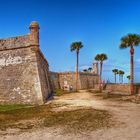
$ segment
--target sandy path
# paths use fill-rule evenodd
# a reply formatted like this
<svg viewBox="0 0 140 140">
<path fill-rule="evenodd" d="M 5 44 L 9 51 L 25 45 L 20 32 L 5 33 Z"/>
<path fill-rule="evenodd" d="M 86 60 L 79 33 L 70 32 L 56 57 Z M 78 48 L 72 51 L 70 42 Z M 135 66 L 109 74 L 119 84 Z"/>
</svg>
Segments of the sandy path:
<svg viewBox="0 0 140 140">
<path fill-rule="evenodd" d="M 34 130 L 35 131 L 21 133 L 17 135 L 6 135 L 1 137 L 0 140 L 140 140 L 140 105 L 132 103 L 116 101 L 102 100 L 100 100 L 96 98 L 90 93 L 86 93 L 85 91 L 81 91 L 80 93 L 74 93 L 65 95 L 55 99 L 52 102 L 56 104 L 66 104 L 66 106 L 64 106 L 57 108 L 57 111 L 64 110 L 69 110 L 74 109 L 78 107 L 91 107 L 96 109 L 100 109 L 109 111 L 114 116 L 114 120 L 117 120 L 118 124 L 120 124 L 119 126 L 107 129 L 102 129 L 89 133 L 74 135 L 70 134 L 68 135 L 64 135 L 61 133 L 61 129 L 57 128 L 45 128 Z"/>
</svg>

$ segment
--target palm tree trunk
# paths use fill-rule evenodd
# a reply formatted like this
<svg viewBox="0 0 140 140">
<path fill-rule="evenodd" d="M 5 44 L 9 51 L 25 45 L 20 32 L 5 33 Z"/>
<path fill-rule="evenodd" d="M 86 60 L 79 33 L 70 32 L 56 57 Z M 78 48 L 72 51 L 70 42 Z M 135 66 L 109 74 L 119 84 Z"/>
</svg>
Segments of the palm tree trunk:
<svg viewBox="0 0 140 140">
<path fill-rule="evenodd" d="M 122 76 L 122 84 L 123 82 L 123 74 Z"/>
<path fill-rule="evenodd" d="M 76 51 L 76 58 L 77 56 L 76 62 L 77 60 L 76 65 L 76 92 L 78 88 L 78 72 L 79 60 L 79 51 Z"/>
<path fill-rule="evenodd" d="M 134 94 L 134 75 L 133 77 L 134 73 L 134 59 L 133 61 L 134 53 L 134 49 L 135 48 L 131 47 L 130 52 L 130 93 L 133 94 Z"/>
<path fill-rule="evenodd" d="M 119 85 L 120 83 L 120 73 L 119 75 Z"/>
<path fill-rule="evenodd" d="M 115 85 L 116 83 L 116 73 L 115 75 Z"/>
<path fill-rule="evenodd" d="M 99 89 L 102 93 L 102 68 L 103 62 L 101 60 L 100 65 L 100 80 Z"/>
</svg>

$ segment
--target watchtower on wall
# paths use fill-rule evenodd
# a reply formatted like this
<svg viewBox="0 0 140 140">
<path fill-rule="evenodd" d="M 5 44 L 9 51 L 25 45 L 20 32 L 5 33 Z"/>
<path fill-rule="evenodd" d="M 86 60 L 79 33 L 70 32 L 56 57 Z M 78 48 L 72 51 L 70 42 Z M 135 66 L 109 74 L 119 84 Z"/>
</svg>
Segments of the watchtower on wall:
<svg viewBox="0 0 140 140">
<path fill-rule="evenodd" d="M 99 72 L 98 66 L 98 62 L 94 62 L 93 65 L 93 72 L 94 74 L 98 74 Z"/>
<path fill-rule="evenodd" d="M 16 104 L 20 103 L 25 104 L 43 104 L 51 95 L 51 87 L 49 73 L 49 66 L 47 61 L 44 56 L 40 50 L 39 45 L 39 24 L 36 22 L 32 22 L 30 25 L 29 30 L 30 28 L 30 33 L 26 35 L 22 36 L 20 36 L 4 39 L 0 39 L 0 74 L 1 72 L 0 79 L 0 103 L 7 103 L 11 104 L 16 103 Z"/>
<path fill-rule="evenodd" d="M 29 33 L 30 39 L 30 43 L 31 45 L 35 45 L 39 47 L 39 30 L 40 28 L 38 23 L 36 22 L 32 22 L 30 25 L 29 30 L 30 28 L 30 35 Z"/>
</svg>

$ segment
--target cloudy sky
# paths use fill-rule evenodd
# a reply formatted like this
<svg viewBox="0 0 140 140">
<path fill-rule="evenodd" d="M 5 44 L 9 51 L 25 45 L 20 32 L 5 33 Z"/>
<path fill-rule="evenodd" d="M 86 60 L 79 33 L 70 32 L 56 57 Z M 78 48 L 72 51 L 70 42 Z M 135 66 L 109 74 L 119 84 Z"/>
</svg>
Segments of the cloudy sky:
<svg viewBox="0 0 140 140">
<path fill-rule="evenodd" d="M 99 53 L 106 53 L 108 56 L 108 61 L 105 62 L 103 69 L 103 79 L 113 81 L 114 79 L 112 71 L 113 68 L 117 68 L 125 71 L 125 76 L 129 74 L 129 58 L 129 49 L 123 50 L 119 49 L 120 38 L 125 35 L 129 33 L 135 33 L 140 34 L 140 0 L 19 0 L 0 0 L 0 11 L 1 15 L 0 26 L 0 38 L 8 37 L 26 34 L 30 31 L 28 28 L 31 21 L 38 21 L 40 25 L 40 41 L 41 45 L 40 47 L 49 62 L 51 71 L 75 71 L 75 53 L 70 53 L 70 44 L 75 41 L 83 41 L 84 47 L 80 53 L 80 69 L 86 68 L 92 65 L 95 55 Z M 135 81 L 140 83 L 140 46 L 135 49 Z M 128 80 L 125 78 L 125 83 Z"/>
</svg>

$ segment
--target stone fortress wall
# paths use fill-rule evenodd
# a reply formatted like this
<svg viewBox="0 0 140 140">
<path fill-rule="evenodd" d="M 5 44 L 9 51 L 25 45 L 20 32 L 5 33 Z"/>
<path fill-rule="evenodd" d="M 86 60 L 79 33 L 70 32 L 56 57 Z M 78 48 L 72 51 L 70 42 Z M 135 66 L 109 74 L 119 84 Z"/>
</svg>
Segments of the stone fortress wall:
<svg viewBox="0 0 140 140">
<path fill-rule="evenodd" d="M 59 75 L 59 73 L 55 72 L 51 72 L 50 70 L 50 76 L 51 82 L 52 90 L 55 91 L 55 89 L 60 89 Z"/>
<path fill-rule="evenodd" d="M 51 94 L 52 89 L 51 88 L 49 73 L 49 66 L 47 61 L 41 52 L 39 48 L 39 27 L 38 23 L 34 22 L 32 22 L 30 26 L 30 32 L 28 35 L 15 37 L 4 39 L 0 39 L 0 72 L 1 76 L 0 85 L 0 104 L 4 103 L 13 104 L 13 103 L 20 104 L 20 103 L 25 104 L 43 104 Z"/>
<path fill-rule="evenodd" d="M 65 72 L 57 73 L 51 72 L 50 74 L 51 76 L 52 84 L 54 88 L 52 89 L 57 89 L 61 88 L 60 89 L 68 90 L 72 89 L 70 90 L 75 90 L 76 88 L 76 79 L 74 78 L 76 78 L 75 74 L 76 76 L 75 72 Z M 77 89 L 82 89 L 97 88 L 99 83 L 99 78 L 98 74 L 88 73 L 79 72 L 78 79 Z"/>
<path fill-rule="evenodd" d="M 1 74 L 0 79 L 1 77 L 0 84 L 0 104 L 41 104 L 45 103 L 50 96 L 52 96 L 52 92 L 56 89 L 60 89 L 59 88 L 68 90 L 71 86 L 74 91 L 75 89 L 75 73 L 73 72 L 60 73 L 52 72 L 49 71 L 49 64 L 40 50 L 39 45 L 39 26 L 37 22 L 32 22 L 30 25 L 29 30 L 30 28 L 30 33 L 26 35 L 22 36 L 13 37 L 4 39 L 0 39 L 0 72 Z M 97 74 L 81 73 L 79 73 L 78 88 L 78 89 L 82 89 L 93 88 L 98 81 L 99 77 Z M 95 72 L 97 72 L 97 68 L 95 68 Z"/>
<path fill-rule="evenodd" d="M 81 73 L 79 74 L 80 78 L 80 82 L 81 86 L 80 88 L 83 89 L 87 89 L 96 88 L 94 89 L 98 88 L 99 84 L 99 75 L 98 74 L 90 73 Z"/>
<path fill-rule="evenodd" d="M 128 93 L 129 95 L 130 91 L 130 84 L 107 84 L 105 88 L 105 90 L 106 90 L 110 91 L 115 92 Z M 140 94 L 140 84 L 134 84 L 134 90 L 136 94 Z"/>
<path fill-rule="evenodd" d="M 41 51 L 39 47 L 39 26 L 37 22 L 32 22 L 29 27 L 30 33 L 26 35 L 22 36 L 13 37 L 4 39 L 0 39 L 0 96 L 0 104 L 42 104 L 46 102 L 50 97 L 55 90 L 55 89 L 74 90 L 76 89 L 75 84 L 76 86 L 75 72 L 63 72 L 59 73 L 55 72 L 49 72 L 49 65 L 47 61 Z M 83 89 L 98 88 L 99 86 L 98 63 L 94 62 L 93 65 L 93 72 L 79 72 L 78 79 L 78 89 Z M 129 92 L 130 89 L 129 84 L 106 84 L 105 89 L 106 90 L 122 92 L 130 93 Z M 135 85 L 135 92 L 140 94 L 140 85 Z"/>
<path fill-rule="evenodd" d="M 74 72 L 50 72 L 51 81 L 53 89 L 53 90 L 58 89 L 71 90 L 75 90 L 76 88 L 76 73 Z M 99 80 L 98 67 L 98 63 L 94 62 L 93 65 L 93 71 L 91 72 L 79 72 L 78 78 L 77 89 L 83 89 L 98 88 L 99 86 Z"/>
</svg>

